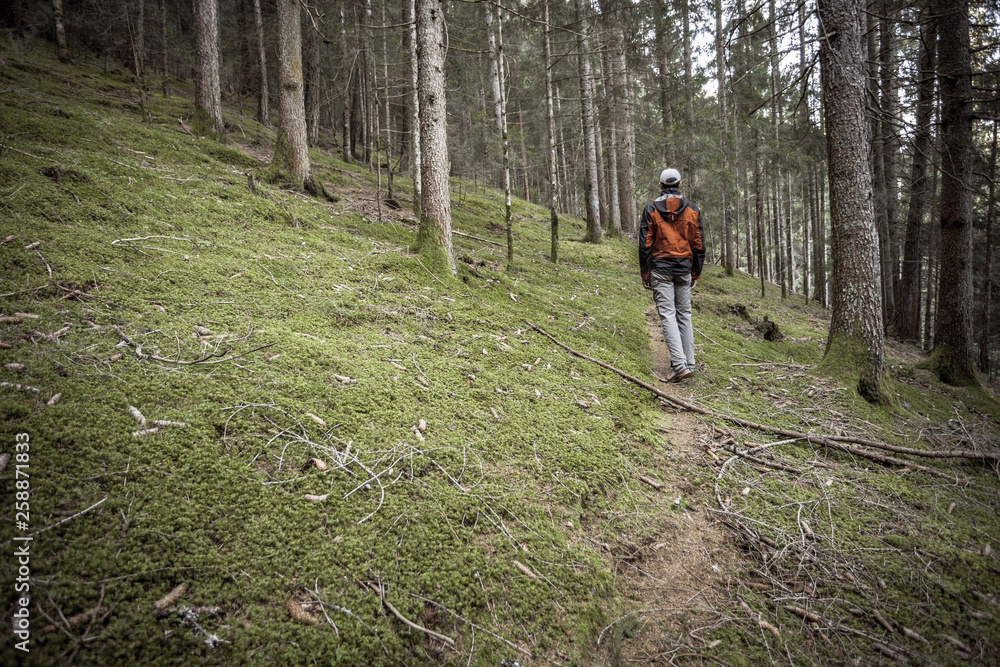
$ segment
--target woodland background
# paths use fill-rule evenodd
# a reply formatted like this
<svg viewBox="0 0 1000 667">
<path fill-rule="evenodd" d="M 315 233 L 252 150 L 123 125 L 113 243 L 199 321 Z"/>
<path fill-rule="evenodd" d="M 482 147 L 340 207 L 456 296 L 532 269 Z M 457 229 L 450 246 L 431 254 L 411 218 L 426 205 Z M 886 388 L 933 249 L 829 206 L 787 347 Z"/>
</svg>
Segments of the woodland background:
<svg viewBox="0 0 1000 667">
<path fill-rule="evenodd" d="M 451 175 L 510 190 L 530 202 L 552 201 L 553 209 L 589 219 L 587 238 L 634 233 L 642 201 L 656 193 L 656 176 L 666 164 L 682 170 L 686 195 L 703 205 L 710 260 L 778 283 L 782 292 L 828 305 L 831 299 L 831 242 L 827 166 L 819 71 L 818 19 L 812 2 L 625 2 L 602 2 L 446 3 L 447 157 Z M 227 103 L 255 109 L 259 120 L 273 124 L 280 119 L 281 68 L 292 48 L 300 48 L 306 140 L 387 173 L 390 199 L 393 174 L 414 174 L 417 75 L 413 3 L 371 0 L 297 3 L 295 47 L 282 43 L 279 11 L 284 4 L 267 0 L 169 1 L 55 0 L 50 3 L 10 2 L 1 21 L 15 35 L 52 38 L 62 59 L 100 59 L 128 66 L 149 95 L 155 78 L 166 93 L 174 79 L 196 79 L 202 92 L 216 86 Z M 884 330 L 892 337 L 933 349 L 938 307 L 950 297 L 940 292 L 941 276 L 956 268 L 941 265 L 942 109 L 937 42 L 940 8 L 931 3 L 878 0 L 867 4 L 863 47 L 867 73 L 866 109 L 872 138 L 870 156 Z M 974 295 L 968 337 L 979 370 L 995 377 L 998 353 L 993 275 L 998 69 L 998 11 L 992 2 L 963 3 L 969 21 L 973 174 L 966 186 L 973 195 L 971 271 L 957 271 Z M 218 135 L 239 130 L 222 126 L 220 98 L 199 92 Z M 555 105 L 549 129 L 546 99 Z"/>
</svg>

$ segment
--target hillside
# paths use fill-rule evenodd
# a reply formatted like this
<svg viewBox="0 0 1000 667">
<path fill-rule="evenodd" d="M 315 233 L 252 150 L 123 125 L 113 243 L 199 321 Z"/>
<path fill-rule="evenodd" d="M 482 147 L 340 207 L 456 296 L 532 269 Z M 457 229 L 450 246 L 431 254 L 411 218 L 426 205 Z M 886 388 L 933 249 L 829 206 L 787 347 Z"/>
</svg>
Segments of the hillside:
<svg viewBox="0 0 1000 667">
<path fill-rule="evenodd" d="M 516 267 L 506 271 L 500 193 L 455 180 L 452 206 L 459 279 L 436 277 L 408 249 L 417 234 L 413 215 L 378 205 L 377 179 L 327 146 L 312 150 L 313 169 L 339 201 L 318 200 L 265 181 L 273 134 L 233 107 L 226 109 L 227 144 L 189 134 L 190 90 L 173 83 L 171 97 L 149 95 L 147 110 L 130 74 L 94 63 L 60 66 L 49 52 L 0 50 L 0 219 L 2 452 L 13 455 L 4 469 L 0 537 L 7 554 L 29 545 L 30 654 L 15 650 L 19 638 L 5 632 L 2 656 L 28 664 L 607 664 L 638 663 L 995 664 L 1000 658 L 1000 537 L 997 462 L 909 457 L 910 466 L 886 464 L 669 405 L 629 379 L 565 350 L 555 340 L 698 408 L 785 430 L 924 449 L 997 450 L 1000 408 L 991 391 L 947 388 L 918 367 L 923 353 L 903 345 L 889 349 L 898 403 L 887 408 L 869 406 L 851 391 L 851 369 L 822 361 L 827 315 L 798 296 L 783 302 L 772 285 L 761 298 L 759 281 L 709 266 L 694 295 L 698 376 L 683 387 L 659 383 L 666 362 L 629 242 L 581 243 L 583 222 L 564 215 L 559 266 L 549 263 L 548 210 L 515 201 Z M 20 562 L 4 557 L 4 627 L 13 627 Z M 765 341 L 757 327 L 765 316 L 779 325 L 783 340 Z M 397 177 L 396 198 L 411 204 L 411 183 Z"/>
</svg>

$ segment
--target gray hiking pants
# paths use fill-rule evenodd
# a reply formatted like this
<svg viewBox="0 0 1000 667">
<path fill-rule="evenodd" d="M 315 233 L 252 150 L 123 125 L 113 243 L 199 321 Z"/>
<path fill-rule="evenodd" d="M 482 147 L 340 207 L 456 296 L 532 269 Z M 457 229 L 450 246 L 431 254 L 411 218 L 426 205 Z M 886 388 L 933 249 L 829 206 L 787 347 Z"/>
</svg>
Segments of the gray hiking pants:
<svg viewBox="0 0 1000 667">
<path fill-rule="evenodd" d="M 691 275 L 669 275 L 652 272 L 650 279 L 655 303 L 660 317 L 663 334 L 669 351 L 672 367 L 676 369 L 684 365 L 694 370 L 695 364 L 691 310 Z"/>
</svg>

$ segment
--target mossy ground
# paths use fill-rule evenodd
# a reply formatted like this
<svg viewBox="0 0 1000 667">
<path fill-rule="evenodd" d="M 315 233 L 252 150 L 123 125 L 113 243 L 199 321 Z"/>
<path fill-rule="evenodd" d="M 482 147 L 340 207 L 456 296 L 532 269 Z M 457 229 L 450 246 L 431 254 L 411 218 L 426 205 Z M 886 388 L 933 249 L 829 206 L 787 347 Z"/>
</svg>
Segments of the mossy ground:
<svg viewBox="0 0 1000 667">
<path fill-rule="evenodd" d="M 408 216 L 375 217 L 373 173 L 335 159 L 340 151 L 312 150 L 314 175 L 342 200 L 333 204 L 265 182 L 273 133 L 227 108 L 228 143 L 189 135 L 190 91 L 174 81 L 172 97 L 148 96 L 148 115 L 130 74 L 86 64 L 62 67 L 46 51 L 3 46 L 0 177 L 1 246 L 3 312 L 40 316 L 0 325 L 0 361 L 27 367 L 0 371 L 3 381 L 39 388 L 39 393 L 3 387 L 0 451 L 12 452 L 17 433 L 30 434 L 31 531 L 43 529 L 105 498 L 101 507 L 36 536 L 31 545 L 32 663 L 69 658 L 83 664 L 301 664 L 498 664 L 502 658 L 590 665 L 611 659 L 595 638 L 630 606 L 613 558 L 597 545 L 644 543 L 676 505 L 651 490 L 636 492 L 638 475 L 671 479 L 653 398 L 615 375 L 566 353 L 528 327 L 528 319 L 577 349 L 651 381 L 645 308 L 631 244 L 610 239 L 597 246 L 581 243 L 583 222 L 563 215 L 559 266 L 548 263 L 548 211 L 515 200 L 516 265 L 507 272 L 505 248 L 455 235 L 458 280 L 437 277 L 410 252 L 417 230 Z M 822 310 L 754 295 L 754 280 L 710 267 L 697 289 L 698 399 L 713 409 L 799 430 L 846 423 L 895 442 L 931 430 L 948 439 L 947 420 L 995 434 L 997 403 L 984 391 L 953 390 L 899 367 L 900 410 L 872 407 L 834 380 L 808 375 L 824 351 Z M 931 552 L 942 580 L 954 593 L 936 614 L 979 602 L 963 593 L 976 585 L 997 592 L 996 560 L 965 552 L 997 539 L 996 502 L 974 494 L 954 513 L 942 514 L 940 496 L 957 492 L 912 473 L 851 466 L 842 465 L 846 507 L 829 501 L 827 487 L 798 488 L 798 506 L 813 511 L 815 531 L 831 516 L 848 555 L 898 585 L 881 594 L 900 609 L 900 619 L 928 637 L 944 620 L 924 621 L 927 577 L 914 561 Z M 502 197 L 466 182 L 454 182 L 453 228 L 501 243 Z M 206 629 L 228 642 L 213 651 L 175 616 L 157 620 L 151 604 L 182 581 L 192 586 L 181 603 L 221 607 L 221 616 L 200 619 Z M 711 654 L 724 661 L 771 655 L 754 633 L 733 625 Z M 780 323 L 786 341 L 766 344 L 727 309 L 735 301 Z M 284 603 L 319 596 L 339 629 L 294 623 Z M 92 609 L 100 601 L 111 611 L 92 624 L 42 635 L 46 621 Z M 760 495 L 742 499 L 761 521 L 785 526 L 793 509 Z M 2 541 L 15 537 L 13 460 L 3 475 Z M 457 640 L 453 650 L 398 622 L 380 603 L 378 587 L 403 616 Z M 148 418 L 188 423 L 139 437 L 130 405 Z M 13 610 L 14 560 L 2 563 L 5 619 Z M 958 463 L 955 471 L 996 487 L 995 472 Z M 980 631 L 986 647 L 1000 644 L 994 620 Z M 795 647 L 806 655 L 823 655 L 816 638 Z M 396 179 L 396 197 L 413 196 L 408 180 Z M 792 459 L 814 456 L 810 447 L 783 450 Z M 116 328 L 142 349 L 143 358 L 122 343 Z M 325 473 L 306 465 L 315 456 L 331 466 Z M 739 364 L 790 363 L 787 371 Z M 422 418 L 429 425 L 422 441 L 412 428 Z M 810 389 L 824 400 L 812 407 L 804 398 Z M 195 325 L 224 337 L 195 337 Z M 2 655 L 18 655 L 8 634 Z M 883 546 L 890 533 L 906 543 Z"/>
</svg>

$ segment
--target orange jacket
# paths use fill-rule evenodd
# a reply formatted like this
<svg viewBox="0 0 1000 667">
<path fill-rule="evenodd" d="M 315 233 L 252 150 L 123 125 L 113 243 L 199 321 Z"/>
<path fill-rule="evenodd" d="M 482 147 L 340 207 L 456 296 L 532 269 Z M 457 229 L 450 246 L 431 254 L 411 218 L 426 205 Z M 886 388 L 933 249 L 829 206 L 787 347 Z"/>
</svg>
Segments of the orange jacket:
<svg viewBox="0 0 1000 667">
<path fill-rule="evenodd" d="M 683 197 L 677 188 L 665 188 L 658 198 L 645 207 L 641 217 L 639 235 L 639 258 L 640 268 L 644 281 L 652 270 L 669 275 L 692 275 L 696 278 L 700 276 L 705 258 L 700 210 L 697 205 Z"/>
</svg>

